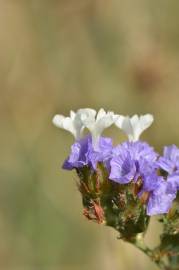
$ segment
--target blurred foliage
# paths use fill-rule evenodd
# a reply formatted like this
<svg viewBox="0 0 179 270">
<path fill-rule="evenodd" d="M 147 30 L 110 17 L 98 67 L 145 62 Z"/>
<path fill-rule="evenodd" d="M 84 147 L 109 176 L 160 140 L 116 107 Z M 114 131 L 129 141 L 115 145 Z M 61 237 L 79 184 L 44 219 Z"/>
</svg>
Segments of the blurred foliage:
<svg viewBox="0 0 179 270">
<path fill-rule="evenodd" d="M 54 128 L 51 123 L 52 116 L 56 113 L 68 114 L 69 110 L 83 107 L 106 108 L 123 114 L 144 113 L 150 112 L 155 115 L 156 122 L 143 137 L 161 151 L 164 144 L 178 143 L 179 132 L 178 105 L 179 95 L 178 54 L 179 39 L 178 30 L 179 24 L 178 15 L 179 1 L 159 0 L 116 1 L 96 0 L 29 0 L 1 0 L 0 5 L 0 86 L 1 91 L 0 106 L 1 129 L 0 136 L 1 150 L 0 171 L 1 175 L 0 202 L 0 269 L 45 269 L 49 270 L 58 269 L 68 270 L 109 269 L 156 269 L 145 256 L 127 244 L 123 244 L 116 240 L 116 233 L 107 228 L 92 224 L 83 219 L 80 195 L 77 191 L 74 174 L 61 171 L 60 165 L 68 154 L 72 139 L 69 135 Z M 111 128 L 106 134 L 114 137 L 115 144 L 125 138 L 115 128 Z M 152 224 L 148 239 L 151 244 L 157 241 L 155 235 L 156 225 Z"/>
</svg>

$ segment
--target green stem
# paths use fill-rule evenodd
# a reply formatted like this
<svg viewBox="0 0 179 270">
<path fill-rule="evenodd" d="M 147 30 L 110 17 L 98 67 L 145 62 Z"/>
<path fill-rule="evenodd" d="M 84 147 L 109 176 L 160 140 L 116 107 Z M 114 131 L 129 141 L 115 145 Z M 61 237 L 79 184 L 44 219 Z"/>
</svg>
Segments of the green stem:
<svg viewBox="0 0 179 270">
<path fill-rule="evenodd" d="M 129 239 L 123 239 L 126 241 L 134 245 L 140 250 L 148 256 L 151 260 L 155 262 L 158 267 L 163 270 L 167 270 L 168 268 L 160 258 L 155 252 L 156 251 L 154 251 L 147 247 L 145 243 L 144 244 L 144 239 L 143 234 L 138 234 L 138 235 Z"/>
</svg>

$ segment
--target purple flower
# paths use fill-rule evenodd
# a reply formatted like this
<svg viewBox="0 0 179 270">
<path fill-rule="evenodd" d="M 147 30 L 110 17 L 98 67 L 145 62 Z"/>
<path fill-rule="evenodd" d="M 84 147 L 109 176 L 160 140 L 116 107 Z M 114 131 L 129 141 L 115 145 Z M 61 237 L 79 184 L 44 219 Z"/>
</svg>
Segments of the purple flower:
<svg viewBox="0 0 179 270">
<path fill-rule="evenodd" d="M 172 146 L 168 146 L 164 147 L 164 150 L 163 157 L 160 157 L 157 163 L 160 168 L 164 170 L 170 174 L 171 174 L 175 171 L 179 170 L 179 148 L 178 148 L 174 145 L 170 145 Z"/>
<path fill-rule="evenodd" d="M 102 162 L 107 168 L 109 171 L 110 169 L 110 162 L 112 155 L 113 146 L 112 144 L 112 140 L 111 138 L 101 137 L 100 138 L 99 142 L 99 146 L 98 150 L 94 150 L 94 149 L 91 144 L 88 155 L 88 159 L 92 165 L 93 169 L 95 170 L 98 162 Z"/>
<path fill-rule="evenodd" d="M 140 178 L 142 179 L 142 185 L 141 189 L 137 194 L 140 199 L 143 195 L 148 194 L 148 200 L 144 203 L 146 203 L 147 213 L 149 216 L 154 215 L 163 214 L 168 212 L 172 205 L 173 200 L 176 198 L 177 190 L 179 187 L 179 174 L 168 177 L 167 181 L 162 177 L 157 175 L 157 170 L 156 161 L 158 156 L 153 149 L 148 144 L 144 142 L 139 141 L 137 142 L 126 142 L 116 147 L 113 151 L 114 156 L 111 161 L 111 168 L 110 179 L 119 183 L 124 184 L 129 183 L 131 180 L 136 181 Z"/>
<path fill-rule="evenodd" d="M 174 193 L 178 193 L 177 192 L 179 189 L 179 173 L 173 173 L 173 174 L 168 176 L 167 181 L 167 186 L 168 190 L 169 190 Z"/>
<path fill-rule="evenodd" d="M 88 165 L 88 155 L 89 149 L 91 145 L 91 138 L 90 136 L 86 136 L 86 137 L 74 143 L 71 147 L 71 151 L 70 155 L 65 161 L 63 165 L 63 169 L 70 170 L 71 170 L 74 168 L 80 168 L 85 166 Z"/>
<path fill-rule="evenodd" d="M 124 184 L 129 183 L 134 177 L 136 173 L 136 168 L 134 160 L 132 160 L 129 152 L 125 151 L 122 155 L 117 156 L 113 158 L 112 159 L 110 164 L 111 166 L 111 172 L 109 178 L 114 181 L 119 183 Z"/>
<path fill-rule="evenodd" d="M 168 213 L 168 212 L 172 205 L 173 201 L 176 197 L 176 192 L 173 191 L 175 190 L 170 189 L 167 182 L 164 180 L 159 179 L 161 180 L 156 184 L 156 188 L 150 193 L 149 199 L 147 205 L 147 213 L 149 216 L 163 214 Z"/>
<path fill-rule="evenodd" d="M 176 174 L 168 177 L 167 181 L 166 179 L 165 181 L 163 177 L 157 175 L 155 171 L 151 174 L 146 176 L 144 179 L 142 190 L 139 195 L 139 197 L 142 196 L 143 192 L 149 192 L 149 198 L 147 204 L 147 213 L 149 216 L 163 214 L 168 213 L 169 210 L 172 206 L 173 201 L 176 197 L 177 193 L 178 188 L 179 190 L 179 174 Z"/>
<path fill-rule="evenodd" d="M 156 160 L 158 155 L 150 145 L 145 142 L 141 141 L 131 142 L 127 141 L 123 143 L 122 144 L 117 146 L 113 151 L 114 155 L 119 155 L 117 154 L 121 152 L 121 149 L 129 151 L 132 158 L 132 159 L 137 160 L 138 160 L 141 158 L 149 161 L 152 162 Z"/>
<path fill-rule="evenodd" d="M 163 178 L 158 176 L 158 180 L 155 182 L 157 183 L 155 188 L 154 189 L 150 191 L 150 195 L 149 200 L 147 206 L 147 214 L 150 215 L 164 214 L 167 213 L 172 206 L 173 201 L 176 197 L 179 189 L 179 149 L 174 145 L 170 145 L 172 146 L 168 146 L 164 147 L 164 152 L 163 157 L 160 157 L 156 164 L 160 168 L 167 172 L 168 174 L 167 178 L 163 179 Z"/>
<path fill-rule="evenodd" d="M 143 177 L 147 174 L 151 174 L 152 172 L 155 168 L 155 162 L 157 158 L 157 154 L 155 152 L 152 147 L 150 147 L 147 143 L 139 141 L 135 142 L 125 142 L 113 149 L 113 157 L 111 161 L 111 172 L 109 178 L 112 180 L 122 184 L 128 183 L 132 180 L 136 181 L 139 177 Z"/>
<path fill-rule="evenodd" d="M 107 166 L 105 167 L 109 168 L 109 161 L 112 155 L 112 151 L 113 147 L 112 145 L 112 141 L 110 138 L 100 137 L 99 142 L 99 146 L 97 151 L 95 151 L 92 144 L 92 140 L 91 136 L 86 136 L 86 137 L 74 143 L 71 147 L 71 152 L 69 156 L 65 161 L 63 165 L 63 168 L 67 170 L 71 170 L 75 168 L 81 168 L 85 166 L 89 166 L 95 170 L 98 162 L 102 162 Z"/>
</svg>

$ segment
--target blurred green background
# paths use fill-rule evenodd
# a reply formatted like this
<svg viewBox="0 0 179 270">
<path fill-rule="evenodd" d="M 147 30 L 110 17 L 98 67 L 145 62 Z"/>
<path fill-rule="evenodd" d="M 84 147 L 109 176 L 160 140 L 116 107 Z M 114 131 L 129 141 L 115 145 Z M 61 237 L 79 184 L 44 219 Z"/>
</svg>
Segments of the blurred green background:
<svg viewBox="0 0 179 270">
<path fill-rule="evenodd" d="M 75 110 L 80 107 L 106 108 L 122 114 L 145 113 L 154 113 L 156 123 L 144 134 L 143 139 L 148 140 L 160 152 L 164 144 L 178 143 L 179 133 L 179 19 L 178 15 L 179 1 L 159 0 L 122 0 L 0 0 L 0 120 L 1 126 L 0 139 L 1 149 L 0 173 L 0 270 L 34 270 L 38 269 L 53 270 L 130 270 L 137 269 L 154 270 L 158 269 L 142 253 L 131 246 L 116 239 L 117 233 L 110 229 L 87 221 L 82 215 L 81 199 L 76 186 L 74 173 L 62 171 L 60 166 L 68 153 L 73 139 L 69 134 L 55 128 L 50 121 L 55 113 L 68 114 L 70 109 Z M 149 245 L 156 245 L 158 227 L 155 221 L 151 224 L 147 238 Z M 115 143 L 125 139 L 117 129 L 111 128 L 106 133 L 114 138 Z"/>
</svg>

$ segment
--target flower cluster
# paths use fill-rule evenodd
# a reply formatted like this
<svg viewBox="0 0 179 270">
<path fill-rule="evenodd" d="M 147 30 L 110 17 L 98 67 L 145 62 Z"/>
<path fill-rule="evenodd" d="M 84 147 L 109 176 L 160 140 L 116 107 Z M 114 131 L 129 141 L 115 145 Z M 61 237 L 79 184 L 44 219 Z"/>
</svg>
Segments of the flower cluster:
<svg viewBox="0 0 179 270">
<path fill-rule="evenodd" d="M 139 116 L 135 115 L 131 117 L 119 115 L 112 112 L 106 112 L 101 108 L 98 113 L 95 110 L 86 108 L 87 109 L 79 109 L 75 114 L 72 110 L 69 117 L 65 117 L 61 115 L 57 115 L 53 118 L 53 122 L 57 127 L 62 128 L 72 133 L 75 138 L 75 142 L 71 147 L 71 152 L 69 156 L 65 161 L 63 165 L 63 169 L 70 170 L 75 169 L 79 172 L 85 168 L 91 172 L 96 172 L 99 164 L 103 165 L 107 172 L 108 181 L 115 183 L 116 186 L 133 186 L 134 195 L 146 206 L 146 212 L 148 216 L 168 213 L 176 196 L 179 189 L 179 149 L 175 145 L 169 146 L 164 148 L 163 156 L 159 156 L 149 144 L 140 140 L 139 138 L 143 131 L 149 127 L 153 121 L 153 116 L 150 114 Z M 111 138 L 102 137 L 102 131 L 114 124 L 127 135 L 128 140 L 114 147 Z M 83 132 L 86 127 L 91 132 L 83 137 Z"/>
</svg>

